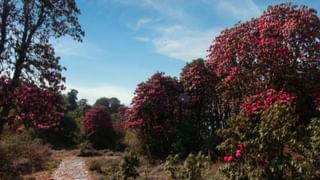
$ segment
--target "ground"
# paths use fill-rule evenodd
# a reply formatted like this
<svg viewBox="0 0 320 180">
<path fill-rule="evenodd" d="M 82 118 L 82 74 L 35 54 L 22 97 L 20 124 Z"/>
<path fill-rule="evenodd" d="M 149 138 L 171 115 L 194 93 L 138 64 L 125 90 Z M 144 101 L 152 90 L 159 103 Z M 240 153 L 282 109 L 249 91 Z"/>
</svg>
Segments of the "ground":
<svg viewBox="0 0 320 180">
<path fill-rule="evenodd" d="M 52 169 L 36 173 L 25 177 L 26 180 L 96 180 L 111 179 L 115 167 L 117 168 L 120 162 L 124 152 L 114 152 L 106 150 L 100 152 L 101 156 L 87 157 L 78 157 L 79 150 L 55 150 L 53 153 L 54 161 L 52 164 Z M 140 156 L 140 166 L 138 170 L 140 175 L 137 179 L 146 180 L 170 180 L 170 174 L 164 170 L 163 162 L 159 161 L 150 162 L 150 161 Z M 210 180 L 223 179 L 218 169 L 222 163 L 216 163 L 208 165 L 204 172 L 204 180 Z M 101 161 L 105 162 L 103 169 L 104 173 L 100 172 L 92 167 L 92 161 L 95 160 Z M 110 170 L 110 176 L 108 173 Z"/>
</svg>

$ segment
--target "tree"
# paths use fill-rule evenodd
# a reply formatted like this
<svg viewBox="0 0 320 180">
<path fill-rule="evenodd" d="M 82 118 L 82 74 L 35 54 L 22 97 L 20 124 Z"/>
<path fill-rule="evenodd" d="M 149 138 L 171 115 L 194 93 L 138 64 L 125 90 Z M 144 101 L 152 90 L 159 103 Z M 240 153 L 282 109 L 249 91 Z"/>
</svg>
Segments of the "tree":
<svg viewBox="0 0 320 180">
<path fill-rule="evenodd" d="M 119 100 L 115 97 L 110 98 L 102 97 L 98 99 L 97 99 L 95 103 L 94 102 L 94 106 L 98 106 L 101 105 L 106 107 L 111 114 L 116 113 L 117 113 L 118 109 L 120 106 L 120 100 Z"/>
<path fill-rule="evenodd" d="M 179 104 L 179 97 L 183 90 L 176 79 L 158 72 L 153 75 L 145 82 L 140 83 L 135 91 L 135 95 L 132 101 L 132 108 L 128 110 L 127 117 L 127 121 L 125 125 L 128 128 L 133 128 L 137 130 L 143 144 L 146 152 L 159 157 L 165 157 L 171 150 L 171 145 L 174 140 L 174 136 L 177 119 L 177 108 Z"/>
<path fill-rule="evenodd" d="M 108 109 L 109 107 L 109 98 L 104 97 L 100 97 L 102 98 L 97 99 L 95 103 L 94 102 L 94 106 L 103 106 Z"/>
<path fill-rule="evenodd" d="M 35 85 L 31 83 L 30 84 L 24 83 L 23 85 L 16 88 L 13 94 L 15 107 L 15 111 L 13 112 L 13 116 L 9 116 L 8 120 L 9 126 L 17 127 L 23 124 L 27 128 L 33 127 L 41 129 L 49 129 L 53 127 L 57 127 L 59 125 L 59 121 L 64 115 L 65 108 L 62 96 L 54 91 L 50 89 L 44 88 L 40 88 Z"/>
<path fill-rule="evenodd" d="M 1 67 L 0 72 L 1 76 L 4 76 L 10 80 L 1 89 L 1 94 L 7 97 L 11 96 L 11 98 L 1 102 L 0 123 L 0 135 L 6 122 L 7 122 L 9 113 L 15 108 L 15 97 L 10 93 L 15 91 L 19 87 L 21 87 L 24 83 L 31 84 L 40 88 L 49 90 L 57 94 L 64 88 L 61 83 L 64 79 L 60 72 L 64 69 L 59 63 L 59 57 L 56 57 L 53 46 L 49 41 L 53 38 L 58 38 L 67 35 L 78 41 L 82 41 L 84 33 L 78 21 L 77 15 L 81 14 L 74 0 L 56 0 L 52 1 L 46 0 L 25 0 L 21 1 L 9 0 L 4 0 L 0 2 L 0 61 Z M 2 96 L 0 99 L 3 100 Z"/>
<path fill-rule="evenodd" d="M 183 155 L 188 155 L 191 151 L 196 152 L 200 150 L 204 150 L 213 149 L 207 145 L 216 143 L 213 138 L 214 129 L 221 127 L 222 123 L 222 120 L 219 116 L 218 109 L 219 105 L 217 95 L 215 92 L 215 87 L 217 80 L 214 74 L 207 66 L 205 61 L 202 59 L 197 59 L 186 65 L 180 74 L 180 82 L 187 97 L 187 99 L 181 104 L 183 117 L 178 126 L 177 131 L 178 131 L 177 138 L 177 142 L 174 144 L 176 151 Z"/>
<path fill-rule="evenodd" d="M 115 97 L 111 97 L 110 99 L 109 97 L 109 112 L 113 114 L 113 113 L 117 113 L 120 106 L 120 100 Z"/>
<path fill-rule="evenodd" d="M 239 112 L 241 103 L 244 98 L 265 90 L 271 88 L 278 90 L 283 90 L 296 96 L 297 109 L 302 119 L 306 120 L 313 115 L 315 108 L 314 102 L 319 94 L 320 79 L 320 32 L 320 21 L 315 10 L 304 6 L 299 7 L 288 3 L 269 7 L 260 17 L 254 18 L 247 22 L 238 24 L 234 27 L 223 31 L 215 39 L 209 50 L 210 53 L 208 62 L 210 67 L 221 80 L 218 86 L 219 93 L 224 97 L 224 101 L 229 104 L 235 113 Z"/>
<path fill-rule="evenodd" d="M 105 148 L 114 145 L 115 137 L 115 136 L 110 115 L 107 110 L 104 106 L 95 106 L 89 110 L 85 115 L 84 126 L 85 133 L 87 134 L 89 139 L 93 144 L 95 147 L 100 148 Z"/>
<path fill-rule="evenodd" d="M 70 92 L 67 93 L 67 111 L 72 111 L 76 109 L 77 109 L 78 105 L 77 104 L 77 99 L 78 91 L 74 89 L 71 89 Z"/>
</svg>

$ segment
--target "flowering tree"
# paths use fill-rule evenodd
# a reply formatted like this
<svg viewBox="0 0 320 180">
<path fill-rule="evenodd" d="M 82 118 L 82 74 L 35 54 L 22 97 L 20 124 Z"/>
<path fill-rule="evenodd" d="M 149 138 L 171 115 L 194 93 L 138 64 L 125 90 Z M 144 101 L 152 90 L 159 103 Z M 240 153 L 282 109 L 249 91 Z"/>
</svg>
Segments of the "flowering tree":
<svg viewBox="0 0 320 180">
<path fill-rule="evenodd" d="M 218 116 L 218 99 L 215 90 L 216 78 L 210 69 L 207 68 L 206 63 L 203 59 L 197 59 L 186 65 L 182 70 L 180 74 L 180 82 L 184 90 L 186 97 L 181 104 L 183 107 L 181 120 L 179 124 L 177 137 L 177 141 L 175 144 L 175 149 L 181 154 L 187 155 L 192 151 L 199 151 L 200 149 L 205 151 L 209 149 L 208 145 L 214 143 L 213 136 L 213 129 L 220 127 L 222 123 Z"/>
<path fill-rule="evenodd" d="M 239 113 L 241 102 L 243 98 L 264 90 L 271 88 L 282 90 L 292 93 L 297 97 L 296 101 L 297 109 L 303 119 L 308 119 L 314 111 L 314 101 L 317 97 L 313 94 L 318 94 L 320 73 L 320 33 L 320 21 L 315 10 L 304 6 L 298 7 L 289 3 L 269 7 L 262 15 L 247 22 L 238 24 L 234 27 L 223 31 L 214 41 L 209 50 L 210 54 L 208 63 L 211 68 L 221 80 L 218 86 L 219 92 L 223 95 L 226 102 L 233 104 L 232 109 Z"/>
<path fill-rule="evenodd" d="M 23 1 L 7 0 L 0 1 L 0 20 L 1 24 L 0 39 L 0 75 L 9 79 L 1 89 L 1 104 L 0 113 L 0 135 L 4 125 L 8 120 L 8 116 L 12 110 L 16 109 L 16 102 L 21 98 L 15 98 L 13 93 L 18 87 L 22 88 L 24 83 L 31 84 L 47 92 L 53 90 L 53 94 L 65 88 L 60 84 L 64 79 L 60 72 L 64 69 L 59 63 L 59 59 L 55 54 L 54 50 L 50 41 L 53 38 L 59 38 L 68 34 L 76 40 L 81 41 L 84 34 L 79 24 L 77 16 L 80 12 L 74 0 L 56 0 L 52 1 L 46 0 L 27 0 Z"/>
<path fill-rule="evenodd" d="M 162 157 L 170 152 L 175 130 L 177 107 L 179 99 L 179 95 L 182 93 L 182 89 L 176 79 L 164 75 L 164 73 L 155 73 L 145 82 L 139 84 L 135 92 L 135 95 L 132 101 L 132 108 L 128 110 L 127 117 L 126 127 L 137 129 L 140 136 L 145 146 L 145 150 L 153 155 Z"/>
<path fill-rule="evenodd" d="M 278 179 L 298 177 L 306 177 L 306 172 L 303 168 L 303 155 L 304 139 L 305 135 L 303 126 L 298 126 L 298 117 L 295 111 L 295 98 L 286 92 L 270 89 L 265 92 L 258 94 L 248 98 L 243 105 L 241 113 L 230 121 L 227 128 L 219 130 L 219 135 L 224 138 L 224 142 L 218 146 L 228 154 L 223 158 L 228 164 L 222 169 L 229 178 L 260 179 L 264 178 L 271 179 Z"/>
<path fill-rule="evenodd" d="M 46 88 L 42 89 L 32 84 L 25 84 L 22 86 L 16 88 L 13 94 L 15 107 L 16 105 L 15 115 L 11 117 L 9 115 L 9 125 L 14 124 L 15 127 L 20 124 L 24 124 L 26 128 L 33 127 L 44 129 L 49 129 L 53 127 L 57 127 L 59 125 L 59 121 L 64 115 L 65 108 L 64 104 L 63 99 L 59 92 L 56 92 L 52 89 L 48 89 Z"/>
<path fill-rule="evenodd" d="M 84 128 L 85 132 L 88 136 L 89 140 L 93 143 L 94 146 L 98 148 L 102 148 L 109 147 L 113 145 L 115 140 L 114 131 L 111 118 L 105 106 L 93 106 L 85 115 L 84 124 Z"/>
</svg>

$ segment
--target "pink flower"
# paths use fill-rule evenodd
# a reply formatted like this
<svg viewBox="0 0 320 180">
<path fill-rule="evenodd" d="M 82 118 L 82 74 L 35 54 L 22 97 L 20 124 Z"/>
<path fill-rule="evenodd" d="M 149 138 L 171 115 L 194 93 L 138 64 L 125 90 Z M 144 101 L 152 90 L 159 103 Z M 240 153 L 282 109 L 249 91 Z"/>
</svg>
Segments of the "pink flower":
<svg viewBox="0 0 320 180">
<path fill-rule="evenodd" d="M 241 150 L 237 150 L 235 156 L 238 158 L 242 157 L 241 156 Z"/>
<path fill-rule="evenodd" d="M 228 155 L 224 157 L 224 161 L 229 162 L 227 163 L 231 163 L 233 160 L 233 156 L 232 155 Z"/>
<path fill-rule="evenodd" d="M 239 144 L 238 149 L 242 152 L 244 150 L 245 146 L 244 144 Z"/>
</svg>

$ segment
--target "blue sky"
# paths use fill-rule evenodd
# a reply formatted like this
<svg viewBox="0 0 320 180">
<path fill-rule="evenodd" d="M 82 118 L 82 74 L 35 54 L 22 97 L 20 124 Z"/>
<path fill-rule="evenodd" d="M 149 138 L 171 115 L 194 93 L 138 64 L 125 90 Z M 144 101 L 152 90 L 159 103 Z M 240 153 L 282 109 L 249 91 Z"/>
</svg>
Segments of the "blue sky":
<svg viewBox="0 0 320 180">
<path fill-rule="evenodd" d="M 206 51 L 216 35 L 223 29 L 231 27 L 239 21 L 245 21 L 258 16 L 270 5 L 288 1 L 262 0 L 76 0 L 81 11 L 80 22 L 86 33 L 83 43 L 79 43 L 67 38 L 55 40 L 54 44 L 57 53 L 62 59 L 61 63 L 69 70 L 62 72 L 67 79 L 66 83 L 67 89 L 77 89 L 79 93 L 78 98 L 87 98 L 91 104 L 99 97 L 118 97 L 122 103 L 129 105 L 137 84 L 144 81 L 154 73 L 158 71 L 164 72 L 169 75 L 178 77 L 181 70 L 185 64 L 195 58 L 201 57 L 206 58 Z M 320 11 L 320 1 L 316 0 L 291 1 L 297 5 L 304 4 Z"/>
</svg>

